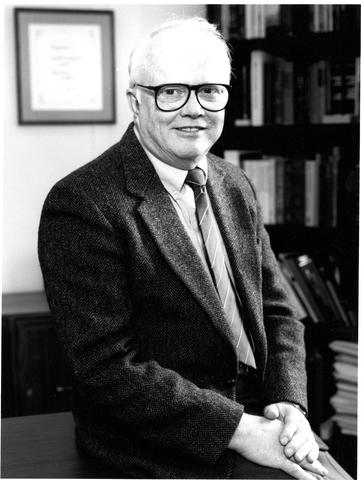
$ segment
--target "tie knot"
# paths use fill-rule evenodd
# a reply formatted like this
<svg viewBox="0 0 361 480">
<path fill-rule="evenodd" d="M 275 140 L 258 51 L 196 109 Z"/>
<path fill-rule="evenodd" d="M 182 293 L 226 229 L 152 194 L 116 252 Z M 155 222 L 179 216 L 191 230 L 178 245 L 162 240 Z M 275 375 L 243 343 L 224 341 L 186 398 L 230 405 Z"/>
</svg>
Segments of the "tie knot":
<svg viewBox="0 0 361 480">
<path fill-rule="evenodd" d="M 205 185 L 206 184 L 206 180 L 204 171 L 201 168 L 197 167 L 189 171 L 185 180 L 185 183 L 189 184 L 192 189 L 196 188 L 197 187 L 201 187 Z"/>
</svg>

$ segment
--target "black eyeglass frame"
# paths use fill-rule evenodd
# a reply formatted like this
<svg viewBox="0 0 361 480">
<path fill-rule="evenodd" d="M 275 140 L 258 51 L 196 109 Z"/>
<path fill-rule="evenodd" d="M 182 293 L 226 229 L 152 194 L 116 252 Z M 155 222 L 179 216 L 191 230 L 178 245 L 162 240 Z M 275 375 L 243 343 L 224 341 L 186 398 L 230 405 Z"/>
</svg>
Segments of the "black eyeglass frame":
<svg viewBox="0 0 361 480">
<path fill-rule="evenodd" d="M 188 101 L 190 97 L 191 91 L 194 90 L 195 92 L 196 98 L 201 107 L 206 110 L 212 112 L 217 112 L 221 111 L 225 109 L 228 103 L 230 95 L 231 89 L 231 85 L 224 84 L 218 83 L 210 83 L 195 85 L 191 85 L 180 83 L 171 83 L 163 84 L 156 86 L 148 86 L 137 83 L 135 85 L 152 91 L 155 93 L 154 97 L 157 108 L 161 111 L 166 112 L 171 112 L 179 110 L 185 106 Z M 188 96 L 184 102 L 181 106 L 174 109 L 168 110 L 162 109 L 159 105 L 157 99 L 157 95 L 160 89 L 167 86 L 176 86 L 187 87 L 188 91 Z M 198 92 L 201 87 L 213 86 L 214 85 L 218 85 L 226 88 L 228 92 L 228 98 L 226 103 L 224 107 L 220 109 L 214 110 L 204 107 L 200 101 L 198 97 Z"/>
</svg>

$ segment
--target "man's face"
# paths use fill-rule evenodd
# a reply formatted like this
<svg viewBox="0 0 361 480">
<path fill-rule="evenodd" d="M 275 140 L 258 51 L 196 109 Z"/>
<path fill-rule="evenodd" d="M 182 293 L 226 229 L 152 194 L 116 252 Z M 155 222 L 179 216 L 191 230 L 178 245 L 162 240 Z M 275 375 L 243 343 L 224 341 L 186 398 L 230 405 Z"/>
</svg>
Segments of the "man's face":
<svg viewBox="0 0 361 480">
<path fill-rule="evenodd" d="M 138 88 L 137 95 L 139 100 L 138 111 L 134 119 L 142 142 L 147 149 L 161 161 L 181 169 L 188 170 L 195 167 L 201 158 L 205 155 L 220 136 L 224 122 L 224 110 L 219 112 L 211 112 L 203 109 L 197 100 L 193 89 L 188 101 L 181 109 L 171 112 L 165 112 L 158 109 L 155 102 L 154 92 Z M 154 45 L 150 54 L 147 58 L 146 68 L 138 81 L 144 85 L 156 86 L 169 83 L 182 83 L 190 85 L 197 85 L 205 83 L 219 83 L 228 84 L 230 75 L 228 59 L 225 52 L 217 41 L 202 34 L 196 39 L 180 39 L 168 34 Z"/>
</svg>

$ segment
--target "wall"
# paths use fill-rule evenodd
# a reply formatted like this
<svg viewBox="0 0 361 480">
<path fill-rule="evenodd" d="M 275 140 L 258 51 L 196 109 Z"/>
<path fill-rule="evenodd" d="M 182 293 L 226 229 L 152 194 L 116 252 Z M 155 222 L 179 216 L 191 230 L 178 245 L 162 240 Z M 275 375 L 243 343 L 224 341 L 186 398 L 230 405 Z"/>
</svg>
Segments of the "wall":
<svg viewBox="0 0 361 480">
<path fill-rule="evenodd" d="M 205 5 L 102 5 L 61 6 L 57 8 L 112 9 L 115 15 L 115 34 L 117 105 L 117 123 L 113 125 L 78 126 L 74 125 L 48 126 L 18 126 L 17 121 L 16 84 L 13 8 L 16 6 L 6 6 L 4 11 L 5 65 L 4 91 L 6 92 L 4 105 L 5 119 L 3 177 L 3 292 L 8 293 L 39 290 L 43 288 L 42 278 L 37 256 L 37 232 L 42 205 L 46 195 L 54 183 L 71 171 L 94 158 L 112 144 L 119 140 L 131 119 L 129 108 L 125 96 L 125 90 L 127 86 L 127 68 L 128 56 L 138 39 L 155 25 L 169 18 L 172 14 L 189 16 L 194 15 L 205 16 Z"/>
</svg>

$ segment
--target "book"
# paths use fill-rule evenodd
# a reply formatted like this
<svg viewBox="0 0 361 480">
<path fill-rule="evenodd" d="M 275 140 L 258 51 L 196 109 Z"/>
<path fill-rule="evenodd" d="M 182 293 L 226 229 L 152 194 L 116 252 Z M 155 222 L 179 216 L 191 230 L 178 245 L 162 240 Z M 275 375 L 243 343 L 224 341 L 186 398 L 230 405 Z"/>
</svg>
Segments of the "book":
<svg viewBox="0 0 361 480">
<path fill-rule="evenodd" d="M 304 254 L 296 257 L 296 262 L 299 269 L 309 287 L 312 292 L 317 303 L 324 316 L 329 323 L 338 323 L 342 324 L 343 322 L 338 309 L 334 302 L 333 298 L 330 293 L 328 288 L 323 279 L 315 263 L 309 254 Z"/>
<path fill-rule="evenodd" d="M 279 156 L 267 156 L 257 157 L 257 151 L 252 158 L 243 154 L 242 167 L 254 185 L 257 192 L 259 202 L 262 208 L 265 223 L 269 225 L 284 223 L 285 203 L 285 167 L 286 159 Z"/>
<path fill-rule="evenodd" d="M 354 365 L 342 362 L 337 361 L 337 357 L 334 363 L 334 375 L 336 379 L 339 379 L 350 382 L 356 382 L 357 380 L 357 365 Z"/>
<path fill-rule="evenodd" d="M 267 4 L 263 6 L 265 11 L 264 13 L 265 31 L 265 36 L 268 37 L 279 34 L 281 30 L 282 25 L 281 10 L 281 4 Z"/>
<path fill-rule="evenodd" d="M 357 435 L 357 387 L 358 367 L 357 363 L 358 359 L 358 345 L 354 342 L 335 340 L 329 344 L 329 348 L 336 354 L 333 365 L 333 375 L 336 382 L 336 393 L 330 399 L 330 403 L 336 413 L 332 417 L 343 433 L 350 435 Z"/>
<path fill-rule="evenodd" d="M 344 340 L 335 340 L 329 343 L 329 348 L 333 351 L 337 353 L 347 354 L 352 356 L 357 357 L 358 353 L 358 345 L 356 342 L 352 342 Z"/>
<path fill-rule="evenodd" d="M 293 68 L 293 62 L 281 59 L 281 66 L 280 66 L 282 78 L 282 106 L 283 110 L 282 114 L 283 124 L 288 125 L 292 125 L 294 122 L 294 90 L 293 79 L 294 75 Z"/>
<path fill-rule="evenodd" d="M 295 290 L 293 282 L 291 277 L 292 277 L 290 273 L 284 264 L 279 259 L 278 262 L 282 280 L 290 299 L 291 304 L 297 313 L 297 315 L 300 320 L 305 319 L 308 315 L 306 310 L 296 290 Z"/>
<path fill-rule="evenodd" d="M 295 123 L 301 124 L 305 124 L 309 122 L 309 69 L 307 64 L 299 60 L 294 63 L 294 107 Z"/>
<path fill-rule="evenodd" d="M 320 201 L 319 206 L 320 214 L 319 225 L 325 227 L 332 227 L 332 199 L 333 195 L 332 186 L 332 167 L 329 156 L 322 158 L 320 165 Z"/>
<path fill-rule="evenodd" d="M 319 265 L 318 271 L 323 279 L 325 284 L 332 299 L 334 305 L 338 312 L 338 318 L 341 319 L 343 324 L 347 326 L 353 325 L 349 315 L 344 307 L 343 303 L 340 298 L 338 291 L 338 286 L 335 280 L 335 275 L 330 272 L 330 267 L 328 267 L 324 264 Z"/>
<path fill-rule="evenodd" d="M 232 103 L 231 107 L 233 112 L 234 121 L 236 126 L 250 126 L 251 124 L 250 85 L 250 67 L 248 62 L 244 62 L 235 65 L 235 77 L 232 84 Z"/>
<path fill-rule="evenodd" d="M 232 4 L 228 5 L 224 5 L 221 7 L 228 7 L 229 11 L 228 39 L 241 39 L 245 38 L 245 5 L 239 4 Z"/>
<path fill-rule="evenodd" d="M 273 190 L 274 180 L 270 183 L 269 172 L 270 174 L 269 163 L 267 159 L 262 158 L 257 160 L 251 159 L 245 159 L 242 163 L 242 167 L 246 174 L 252 182 L 257 193 L 258 200 L 262 210 L 264 223 L 268 224 L 273 221 L 272 206 L 273 200 L 270 195 L 273 195 Z"/>
<path fill-rule="evenodd" d="M 309 315 L 314 323 L 326 323 L 326 319 L 319 307 L 313 293 L 300 270 L 297 261 L 297 255 L 293 253 L 289 252 L 279 253 L 279 257 L 281 261 L 285 263 L 288 267 L 294 279 L 294 282 L 297 283 L 297 290 L 307 310 Z"/>
<path fill-rule="evenodd" d="M 265 122 L 264 108 L 265 102 L 265 76 L 266 66 L 271 60 L 271 56 L 266 52 L 259 50 L 254 50 L 251 52 L 250 69 L 250 93 L 251 103 L 250 101 L 251 109 L 251 122 L 253 126 L 262 126 Z"/>
<path fill-rule="evenodd" d="M 344 123 L 347 121 L 351 121 L 355 108 L 355 61 L 340 61 L 332 60 L 328 62 L 328 67 L 326 71 L 326 113 L 323 119 L 324 123 L 330 123 L 332 119 L 335 119 L 335 123 Z"/>
<path fill-rule="evenodd" d="M 285 172 L 285 219 L 286 223 L 304 225 L 305 211 L 305 159 L 301 158 L 293 158 L 286 163 Z"/>
<path fill-rule="evenodd" d="M 255 37 L 255 26 L 256 22 L 255 13 L 255 5 L 247 4 L 245 6 L 245 38 L 247 39 L 251 39 Z"/>
<path fill-rule="evenodd" d="M 359 119 L 360 115 L 360 56 L 357 56 L 355 60 L 355 102 L 354 113 L 355 117 Z"/>
<path fill-rule="evenodd" d="M 312 160 L 306 160 L 305 163 L 305 220 L 304 222 L 305 226 L 314 227 L 319 226 L 320 200 L 320 177 L 321 155 L 316 153 L 316 158 Z"/>
<path fill-rule="evenodd" d="M 323 117 L 326 113 L 326 82 L 327 60 L 319 60 L 319 61 L 312 63 L 309 68 L 309 83 L 310 107 L 309 118 L 310 122 L 315 124 L 322 123 Z"/>
<path fill-rule="evenodd" d="M 338 223 L 338 208 L 339 186 L 339 165 L 341 156 L 341 152 L 339 146 L 333 146 L 331 155 L 329 156 L 329 160 L 331 172 L 331 194 L 329 200 L 330 210 L 331 208 L 330 217 L 330 227 L 337 227 Z"/>
<path fill-rule="evenodd" d="M 227 150 L 224 150 L 223 155 L 224 159 L 230 163 L 238 167 L 242 168 L 244 160 L 249 159 L 261 159 L 263 156 L 262 152 L 258 150 L 246 150 L 231 149 Z"/>
<path fill-rule="evenodd" d="M 270 186 L 271 193 L 270 196 L 270 201 L 272 202 L 273 216 L 271 216 L 271 220 L 275 224 L 281 224 L 285 223 L 285 188 L 286 160 L 283 156 L 265 156 L 268 160 L 269 164 L 270 177 L 270 183 L 273 182 Z"/>
<path fill-rule="evenodd" d="M 240 167 L 240 151 L 238 150 L 232 149 L 234 150 L 230 149 L 224 151 L 223 158 L 228 162 L 232 164 L 237 167 Z"/>
</svg>

